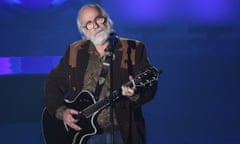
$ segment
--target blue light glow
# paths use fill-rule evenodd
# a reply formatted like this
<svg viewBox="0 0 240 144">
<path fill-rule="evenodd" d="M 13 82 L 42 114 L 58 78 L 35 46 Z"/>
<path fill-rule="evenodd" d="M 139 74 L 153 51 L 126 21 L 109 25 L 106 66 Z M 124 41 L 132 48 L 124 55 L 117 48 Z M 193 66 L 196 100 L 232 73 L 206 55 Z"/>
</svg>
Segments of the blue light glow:
<svg viewBox="0 0 240 144">
<path fill-rule="evenodd" d="M 130 0 L 132 1 L 126 0 L 119 1 L 103 1 L 103 5 L 114 15 L 113 20 L 116 16 L 116 22 L 124 24 L 129 22 L 132 23 L 142 24 L 158 22 L 173 21 L 193 22 L 209 24 L 214 23 L 223 23 L 228 22 L 235 19 L 235 20 L 239 17 L 238 8 L 240 2 L 236 0 L 185 0 L 181 1 L 175 0 Z M 123 19 L 119 20 L 119 18 L 120 17 Z"/>
<path fill-rule="evenodd" d="M 55 5 L 59 5 L 65 2 L 67 0 L 52 0 L 52 4 Z"/>
<path fill-rule="evenodd" d="M 240 2 L 239 0 L 181 0 L 183 1 L 175 0 L 130 0 L 115 0 L 113 1 L 102 1 L 101 4 L 106 8 L 113 20 L 120 24 L 134 23 L 141 24 L 147 24 L 160 22 L 179 21 L 184 21 L 192 23 L 201 23 L 205 24 L 218 23 L 224 23 L 233 20 L 239 19 L 239 14 L 238 9 Z M 0 6 L 4 6 L 19 5 L 24 8 L 29 9 L 41 9 L 48 8 L 51 6 L 58 6 L 68 1 L 66 0 L 0 0 Z"/>
<path fill-rule="evenodd" d="M 21 3 L 20 0 L 4 0 L 10 4 L 20 4 Z"/>
<path fill-rule="evenodd" d="M 0 60 L 0 75 L 20 74 L 44 74 L 49 72 L 52 68 L 56 66 L 59 61 L 60 57 L 60 56 L 29 56 L 25 57 L 1 57 Z"/>
<path fill-rule="evenodd" d="M 65 2 L 66 1 L 68 0 L 2 0 L 4 1 L 0 1 L 0 5 L 20 5 L 25 8 L 32 8 L 30 9 L 34 8 L 32 9 L 37 8 L 44 8 L 48 7 L 52 5 L 59 5 Z"/>
<path fill-rule="evenodd" d="M 236 14 L 234 10 L 236 9 L 237 2 L 234 0 L 188 0 L 186 4 L 186 8 L 185 9 L 186 13 L 186 17 L 192 22 L 211 23 L 225 22 L 235 18 L 237 14 Z"/>
<path fill-rule="evenodd" d="M 170 14 L 171 16 L 170 7 L 172 2 L 168 0 L 160 0 L 162 1 L 156 0 L 130 0 L 132 1 L 126 0 L 123 0 L 119 1 L 103 1 L 103 5 L 108 9 L 112 11 L 113 11 L 115 17 L 122 17 L 122 21 L 123 23 L 130 22 L 136 22 L 145 23 L 156 22 L 169 18 Z"/>
<path fill-rule="evenodd" d="M 52 0 L 36 0 L 38 1 L 34 0 L 35 1 L 31 0 L 21 0 L 21 5 L 27 8 L 40 8 L 49 7 L 47 6 L 51 5 Z"/>
</svg>

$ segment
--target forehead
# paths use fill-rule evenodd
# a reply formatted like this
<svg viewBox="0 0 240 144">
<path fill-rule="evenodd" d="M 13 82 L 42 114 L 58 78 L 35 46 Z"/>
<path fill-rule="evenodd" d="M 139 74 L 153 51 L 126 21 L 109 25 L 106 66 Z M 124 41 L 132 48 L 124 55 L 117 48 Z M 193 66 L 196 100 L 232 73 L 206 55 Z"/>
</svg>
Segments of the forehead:
<svg viewBox="0 0 240 144">
<path fill-rule="evenodd" d="M 79 15 L 78 19 L 79 18 L 81 23 L 85 23 L 89 21 L 91 21 L 101 14 L 99 10 L 97 8 L 91 7 L 87 7 L 83 8 L 80 12 Z"/>
</svg>

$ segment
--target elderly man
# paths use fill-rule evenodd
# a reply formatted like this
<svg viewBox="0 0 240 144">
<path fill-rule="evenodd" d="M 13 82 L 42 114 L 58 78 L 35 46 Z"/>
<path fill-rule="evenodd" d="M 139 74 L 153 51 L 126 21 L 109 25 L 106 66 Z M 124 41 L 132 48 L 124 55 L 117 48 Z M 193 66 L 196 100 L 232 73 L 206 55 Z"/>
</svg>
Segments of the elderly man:
<svg viewBox="0 0 240 144">
<path fill-rule="evenodd" d="M 109 16 L 103 8 L 96 4 L 87 4 L 80 9 L 77 18 L 77 23 L 79 30 L 83 37 L 83 39 L 70 44 L 65 54 L 58 65 L 51 71 L 46 80 L 44 101 L 45 99 L 46 108 L 44 116 L 49 116 L 42 121 L 45 125 L 44 132 L 47 143 L 54 144 L 68 144 L 72 143 L 91 144 L 145 144 L 145 124 L 141 109 L 142 104 L 146 103 L 154 97 L 157 89 L 157 83 L 153 83 L 150 87 L 136 88 L 133 83 L 131 86 L 125 84 L 132 81 L 136 74 L 151 66 L 148 60 L 144 44 L 140 41 L 119 37 L 115 34 L 112 21 Z M 112 97 L 111 101 L 88 115 L 90 108 L 82 110 L 74 107 L 74 103 L 78 103 L 79 107 L 84 104 L 79 103 L 83 101 L 86 103 L 90 100 L 85 98 L 87 94 L 93 101 L 93 105 L 106 99 Z M 53 123 L 62 125 L 55 129 Z M 114 91 L 117 98 L 115 100 L 113 96 Z M 51 121 L 53 124 L 45 124 Z M 117 89 L 119 93 L 115 93 Z M 51 128 L 56 130 L 52 131 Z M 85 118 L 82 117 L 84 114 Z"/>
</svg>

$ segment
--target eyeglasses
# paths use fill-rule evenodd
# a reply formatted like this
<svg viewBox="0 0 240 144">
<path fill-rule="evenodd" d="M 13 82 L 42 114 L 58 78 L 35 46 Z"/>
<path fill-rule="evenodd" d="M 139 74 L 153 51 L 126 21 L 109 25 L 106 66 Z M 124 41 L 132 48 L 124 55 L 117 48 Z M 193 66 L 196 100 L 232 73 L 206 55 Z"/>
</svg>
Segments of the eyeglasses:
<svg viewBox="0 0 240 144">
<path fill-rule="evenodd" d="M 85 28 L 88 30 L 89 30 L 93 29 L 94 25 L 94 23 L 99 25 L 100 24 L 104 24 L 106 22 L 107 18 L 103 16 L 98 16 L 93 20 L 95 21 L 88 21 L 85 26 L 82 27 Z"/>
</svg>

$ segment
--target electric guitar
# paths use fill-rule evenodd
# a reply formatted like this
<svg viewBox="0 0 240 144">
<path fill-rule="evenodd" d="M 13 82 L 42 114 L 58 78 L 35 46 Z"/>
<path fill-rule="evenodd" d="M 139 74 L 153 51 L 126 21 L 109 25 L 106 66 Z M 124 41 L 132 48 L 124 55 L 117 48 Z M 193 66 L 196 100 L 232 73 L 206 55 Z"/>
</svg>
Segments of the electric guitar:
<svg viewBox="0 0 240 144">
<path fill-rule="evenodd" d="M 47 144 L 54 144 L 61 143 L 65 141 L 70 144 L 85 144 L 89 137 L 96 134 L 98 131 L 98 127 L 96 121 L 96 117 L 97 113 L 111 104 L 111 102 L 115 102 L 117 100 L 122 97 L 120 89 L 113 91 L 113 94 L 101 100 L 97 101 L 95 99 L 94 94 L 87 90 L 82 90 L 72 101 L 68 100 L 65 100 L 65 104 L 67 107 L 75 109 L 82 112 L 78 115 L 73 116 L 80 121 L 76 123 L 82 128 L 79 132 L 63 124 L 63 121 L 57 119 L 51 116 L 45 108 L 42 114 L 42 127 L 44 139 Z M 151 87 L 157 81 L 159 76 L 162 71 L 159 70 L 154 67 L 149 67 L 143 72 L 135 76 L 133 80 L 129 81 L 124 85 L 137 88 L 147 87 Z"/>
</svg>

